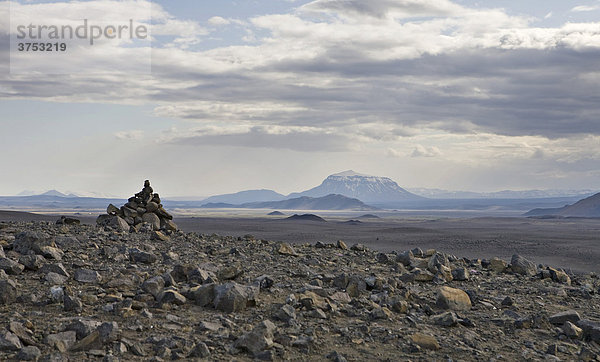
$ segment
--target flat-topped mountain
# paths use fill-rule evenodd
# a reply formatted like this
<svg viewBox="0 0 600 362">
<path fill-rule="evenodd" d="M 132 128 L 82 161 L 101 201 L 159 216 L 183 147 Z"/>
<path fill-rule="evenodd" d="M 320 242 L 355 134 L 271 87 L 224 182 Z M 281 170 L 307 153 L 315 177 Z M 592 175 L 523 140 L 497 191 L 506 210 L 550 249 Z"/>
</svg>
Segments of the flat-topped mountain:
<svg viewBox="0 0 600 362">
<path fill-rule="evenodd" d="M 331 194 L 337 194 L 358 199 L 366 203 L 376 203 L 418 200 L 425 198 L 411 193 L 401 187 L 394 181 L 387 177 L 380 177 L 361 174 L 350 170 L 328 176 L 320 185 L 304 192 L 290 194 L 289 197 L 309 196 L 310 197 L 319 197 Z"/>
<path fill-rule="evenodd" d="M 600 217 L 600 193 L 581 200 L 571 205 L 567 205 L 561 208 L 537 209 L 532 210 L 525 214 L 525 216 L 551 216 L 574 217 Z"/>
</svg>

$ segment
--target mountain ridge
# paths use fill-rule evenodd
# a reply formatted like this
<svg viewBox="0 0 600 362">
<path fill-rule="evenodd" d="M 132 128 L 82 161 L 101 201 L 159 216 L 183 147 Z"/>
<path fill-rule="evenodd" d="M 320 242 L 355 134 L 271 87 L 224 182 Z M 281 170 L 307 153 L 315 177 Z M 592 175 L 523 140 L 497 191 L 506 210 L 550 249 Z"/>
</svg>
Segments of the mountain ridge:
<svg viewBox="0 0 600 362">
<path fill-rule="evenodd" d="M 600 192 L 588 197 L 580 200 L 573 204 L 562 207 L 561 208 L 535 209 L 529 211 L 523 216 L 549 216 L 572 217 L 584 217 L 595 218 L 600 217 Z"/>
</svg>

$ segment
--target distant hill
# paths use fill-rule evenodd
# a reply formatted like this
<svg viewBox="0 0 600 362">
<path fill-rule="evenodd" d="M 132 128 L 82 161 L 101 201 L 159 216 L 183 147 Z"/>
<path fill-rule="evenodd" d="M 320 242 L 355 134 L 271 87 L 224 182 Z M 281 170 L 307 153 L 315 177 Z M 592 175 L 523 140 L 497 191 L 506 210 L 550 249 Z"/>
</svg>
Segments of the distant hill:
<svg viewBox="0 0 600 362">
<path fill-rule="evenodd" d="M 372 214 L 365 214 L 360 216 L 359 215 L 359 219 L 380 219 L 380 217 L 376 215 Z"/>
<path fill-rule="evenodd" d="M 286 197 L 274 191 L 265 189 L 259 190 L 251 190 L 243 191 L 235 193 L 212 196 L 201 201 L 204 204 L 216 203 L 235 204 L 242 204 L 256 202 L 275 201 L 279 201 L 285 199 Z"/>
<path fill-rule="evenodd" d="M 377 208 L 367 205 L 359 200 L 346 197 L 342 195 L 331 194 L 323 197 L 314 198 L 312 197 L 301 197 L 278 201 L 258 202 L 248 203 L 237 205 L 221 203 L 211 203 L 202 205 L 203 208 L 237 208 L 260 209 L 298 210 L 377 210 Z"/>
<path fill-rule="evenodd" d="M 285 214 L 279 211 L 274 211 L 267 214 L 270 216 L 284 216 Z"/>
<path fill-rule="evenodd" d="M 357 199 L 335 194 L 331 194 L 323 197 L 308 197 L 306 196 L 279 201 L 244 204 L 241 207 L 250 208 L 265 208 L 289 210 L 372 210 L 376 210 L 378 209 L 368 205 Z"/>
<path fill-rule="evenodd" d="M 287 218 L 285 220 L 307 221 L 325 222 L 327 221 L 317 215 L 311 214 L 301 214 L 303 215 L 294 214 L 294 215 Z"/>
<path fill-rule="evenodd" d="M 68 195 L 60 192 L 56 190 L 50 190 L 48 191 L 43 193 L 38 196 L 48 196 L 65 197 L 78 197 L 75 195 Z"/>
<path fill-rule="evenodd" d="M 567 205 L 561 208 L 537 209 L 532 210 L 525 214 L 525 216 L 551 216 L 574 217 L 600 217 L 600 193 L 581 200 L 571 205 Z"/>
<path fill-rule="evenodd" d="M 300 197 L 304 196 L 313 197 L 320 197 L 332 194 L 336 194 L 358 199 L 366 203 L 382 203 L 420 200 L 425 198 L 411 193 L 402 188 L 395 182 L 389 178 L 372 176 L 361 174 L 350 170 L 344 172 L 328 176 L 319 186 L 303 192 L 290 194 L 288 197 Z"/>
</svg>

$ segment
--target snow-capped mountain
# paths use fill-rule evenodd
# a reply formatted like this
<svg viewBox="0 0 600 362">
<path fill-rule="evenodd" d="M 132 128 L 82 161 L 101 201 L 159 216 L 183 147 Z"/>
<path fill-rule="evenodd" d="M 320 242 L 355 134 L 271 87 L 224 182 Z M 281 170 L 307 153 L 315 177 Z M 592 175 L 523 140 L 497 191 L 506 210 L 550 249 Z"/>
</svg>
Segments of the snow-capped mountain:
<svg viewBox="0 0 600 362">
<path fill-rule="evenodd" d="M 402 188 L 395 182 L 389 178 L 365 175 L 350 170 L 328 176 L 319 186 L 303 192 L 290 194 L 289 198 L 305 196 L 314 197 L 320 197 L 332 194 L 340 194 L 352 198 L 356 198 L 367 203 L 378 203 L 404 201 L 423 199 L 422 197 L 411 193 Z"/>
</svg>

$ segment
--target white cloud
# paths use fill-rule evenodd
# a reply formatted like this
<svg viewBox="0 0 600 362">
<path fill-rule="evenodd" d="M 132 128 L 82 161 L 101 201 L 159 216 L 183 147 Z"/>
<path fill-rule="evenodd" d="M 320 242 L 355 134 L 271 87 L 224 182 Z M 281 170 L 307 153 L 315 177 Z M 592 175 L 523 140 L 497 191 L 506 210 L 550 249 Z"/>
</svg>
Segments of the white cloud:
<svg viewBox="0 0 600 362">
<path fill-rule="evenodd" d="M 424 146 L 419 144 L 414 149 L 410 155 L 412 157 L 437 157 L 442 155 L 442 152 L 436 147 L 435 146 L 427 147 Z"/>
<path fill-rule="evenodd" d="M 582 6 L 577 6 L 572 8 L 571 11 L 574 12 L 586 12 L 600 10 L 600 5 L 590 5 L 592 6 L 584 5 L 580 5 Z"/>
<path fill-rule="evenodd" d="M 218 16 L 214 16 L 209 19 L 208 18 L 208 23 L 214 26 L 218 26 L 227 25 L 231 23 L 231 21 L 222 17 Z"/>
<path fill-rule="evenodd" d="M 115 133 L 115 137 L 120 140 L 139 140 L 143 139 L 144 135 L 144 131 L 140 130 L 131 130 L 129 131 L 123 131 L 117 132 Z"/>
</svg>

